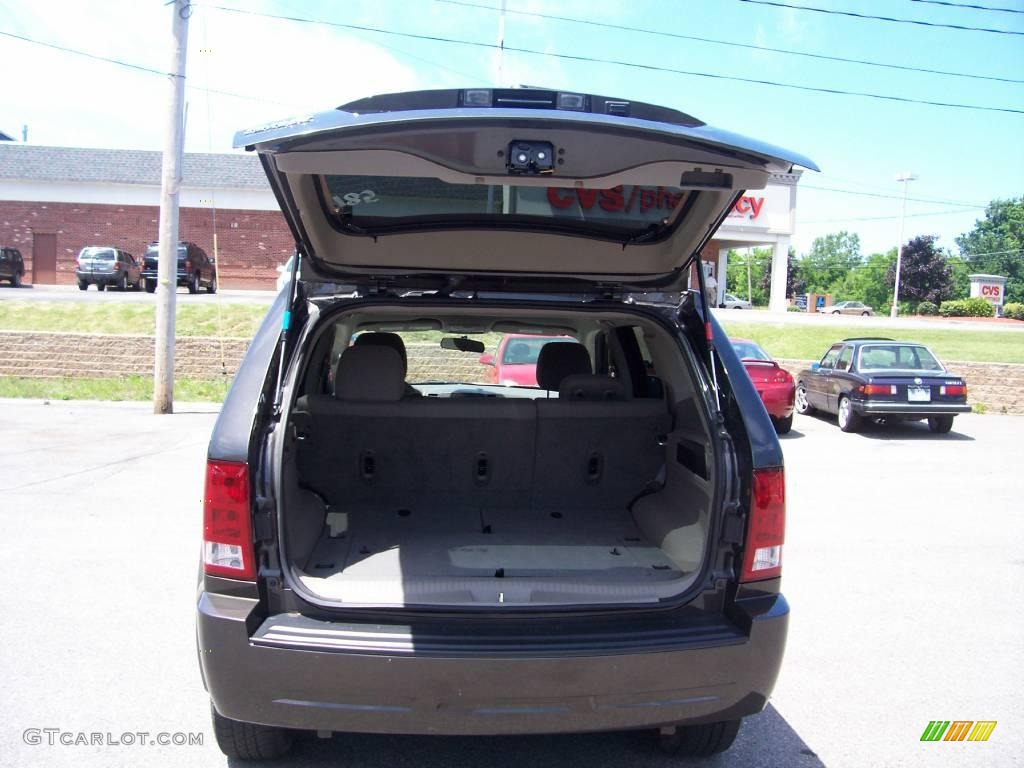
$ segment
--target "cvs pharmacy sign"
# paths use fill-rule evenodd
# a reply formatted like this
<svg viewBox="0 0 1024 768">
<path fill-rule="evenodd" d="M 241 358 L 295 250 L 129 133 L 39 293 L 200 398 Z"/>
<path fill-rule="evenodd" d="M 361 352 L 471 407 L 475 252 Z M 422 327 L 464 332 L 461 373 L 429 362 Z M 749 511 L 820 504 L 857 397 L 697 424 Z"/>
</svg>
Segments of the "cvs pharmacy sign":
<svg viewBox="0 0 1024 768">
<path fill-rule="evenodd" d="M 1003 287 L 998 284 L 981 284 L 979 287 L 981 296 L 992 301 L 999 302 L 1002 296 Z"/>
<path fill-rule="evenodd" d="M 738 200 L 729 214 L 729 218 L 742 218 L 752 220 L 756 220 L 760 215 L 766 198 L 745 195 Z"/>
</svg>

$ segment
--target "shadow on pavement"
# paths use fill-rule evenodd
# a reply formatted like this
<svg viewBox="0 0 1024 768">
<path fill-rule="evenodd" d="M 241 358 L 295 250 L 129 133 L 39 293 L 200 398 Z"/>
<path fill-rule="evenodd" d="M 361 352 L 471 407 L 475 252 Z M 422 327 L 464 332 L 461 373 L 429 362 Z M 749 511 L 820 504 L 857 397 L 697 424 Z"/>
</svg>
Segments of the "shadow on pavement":
<svg viewBox="0 0 1024 768">
<path fill-rule="evenodd" d="M 651 732 L 629 732 L 581 735 L 476 737 L 440 737 L 339 734 L 330 739 L 319 739 L 312 735 L 299 736 L 289 757 L 266 765 L 311 767 L 336 765 L 399 768 L 406 766 L 421 768 L 479 768 L 483 766 L 507 766 L 511 768 L 551 768 L 653 766 L 677 766 L 681 764 L 707 767 L 782 766 L 789 768 L 823 768 L 824 764 L 775 709 L 771 705 L 763 713 L 746 720 L 731 750 L 713 758 L 686 760 L 661 753 Z M 240 768 L 251 763 L 229 761 L 230 765 Z"/>
<path fill-rule="evenodd" d="M 782 441 L 792 440 L 804 438 L 806 434 L 796 429 L 792 429 L 787 434 L 778 435 L 779 440 Z"/>
<path fill-rule="evenodd" d="M 854 435 L 876 440 L 901 440 L 924 441 L 934 440 L 943 441 L 974 441 L 975 437 L 955 431 L 957 423 L 954 419 L 954 427 L 951 432 L 944 434 L 933 433 L 929 430 L 926 422 L 898 421 L 879 424 L 872 421 L 865 421 Z M 839 427 L 835 415 L 818 411 L 805 416 L 827 424 L 839 432 Z"/>
<path fill-rule="evenodd" d="M 874 440 L 949 441 L 975 441 L 973 437 L 956 431 L 956 423 L 954 420 L 954 429 L 947 434 L 938 434 L 930 431 L 926 422 L 898 422 L 881 424 L 865 423 L 858 432 L 861 436 Z"/>
</svg>

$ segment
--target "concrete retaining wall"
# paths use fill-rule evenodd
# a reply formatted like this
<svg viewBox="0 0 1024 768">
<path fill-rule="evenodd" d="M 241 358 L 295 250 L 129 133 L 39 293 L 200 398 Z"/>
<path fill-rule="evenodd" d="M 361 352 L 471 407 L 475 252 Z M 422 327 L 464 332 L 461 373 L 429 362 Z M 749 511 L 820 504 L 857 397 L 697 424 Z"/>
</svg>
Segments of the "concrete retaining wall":
<svg viewBox="0 0 1024 768">
<path fill-rule="evenodd" d="M 153 376 L 155 341 L 152 336 L 0 331 L 0 375 L 36 378 L 114 378 L 132 375 Z M 219 339 L 200 337 L 181 337 L 176 340 L 175 376 L 185 378 L 217 378 L 225 374 L 233 376 L 249 343 L 247 339 Z"/>
<path fill-rule="evenodd" d="M 79 334 L 44 332 L 0 331 L 0 375 L 36 378 L 106 378 L 130 375 L 152 376 L 155 341 L 152 336 Z M 971 404 L 982 404 L 993 413 L 1024 414 L 1024 364 L 950 362 L 948 368 L 967 379 Z M 200 337 L 179 337 L 176 344 L 175 368 L 177 377 L 207 379 L 234 374 L 249 343 L 248 339 L 223 339 Z M 440 349 L 434 343 L 409 346 L 409 376 L 410 380 L 486 381 L 490 370 L 478 362 L 478 355 Z M 810 361 L 780 360 L 781 364 L 795 375 L 810 365 Z"/>
</svg>

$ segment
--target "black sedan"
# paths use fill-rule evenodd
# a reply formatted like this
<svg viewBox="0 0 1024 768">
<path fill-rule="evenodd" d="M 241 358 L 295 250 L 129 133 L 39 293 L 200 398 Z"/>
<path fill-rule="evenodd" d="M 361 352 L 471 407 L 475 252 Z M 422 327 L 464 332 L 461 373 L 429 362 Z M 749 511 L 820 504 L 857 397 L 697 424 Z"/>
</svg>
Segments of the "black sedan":
<svg viewBox="0 0 1024 768">
<path fill-rule="evenodd" d="M 833 344 L 821 360 L 799 373 L 795 398 L 796 413 L 807 414 L 820 410 L 837 414 L 840 428 L 845 432 L 856 432 L 866 419 L 890 421 L 927 419 L 929 430 L 938 433 L 949 433 L 956 414 L 970 411 L 965 380 L 948 372 L 928 348 L 921 344 L 881 338 L 852 338 Z"/>
</svg>

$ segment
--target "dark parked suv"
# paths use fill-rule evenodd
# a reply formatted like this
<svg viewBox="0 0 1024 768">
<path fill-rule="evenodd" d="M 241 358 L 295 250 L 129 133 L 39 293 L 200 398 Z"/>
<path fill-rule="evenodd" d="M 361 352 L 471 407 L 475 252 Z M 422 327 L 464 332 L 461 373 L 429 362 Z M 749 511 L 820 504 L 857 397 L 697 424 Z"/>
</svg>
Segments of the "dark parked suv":
<svg viewBox="0 0 1024 768">
<path fill-rule="evenodd" d="M 0 250 L 0 280 L 9 280 L 12 287 L 19 287 L 21 286 L 25 271 L 22 255 L 18 249 L 10 247 L 2 247 Z"/>
<path fill-rule="evenodd" d="M 231 757 L 268 759 L 287 750 L 294 731 L 408 734 L 524 734 L 649 729 L 666 750 L 703 756 L 729 748 L 744 718 L 765 708 L 781 666 L 789 609 L 780 591 L 785 505 L 783 458 L 771 421 L 729 341 L 704 304 L 698 254 L 745 190 L 764 188 L 771 174 L 815 165 L 799 155 L 714 129 L 674 109 L 590 95 L 521 89 L 433 91 L 372 97 L 305 120 L 240 133 L 235 143 L 258 152 L 296 240 L 296 278 L 280 294 L 246 354 L 214 429 L 207 459 L 201 577 L 197 607 L 198 654 L 220 748 Z M 478 357 L 496 333 L 556 337 L 538 355 L 535 387 L 493 382 Z"/>
<path fill-rule="evenodd" d="M 178 244 L 176 286 L 183 286 L 188 288 L 189 293 L 194 294 L 205 288 L 209 294 L 217 291 L 217 277 L 215 264 L 199 246 L 189 242 L 182 242 Z M 158 277 L 159 247 L 158 243 L 150 243 L 145 253 L 142 273 L 145 283 L 146 292 L 154 293 L 157 287 Z"/>
</svg>

